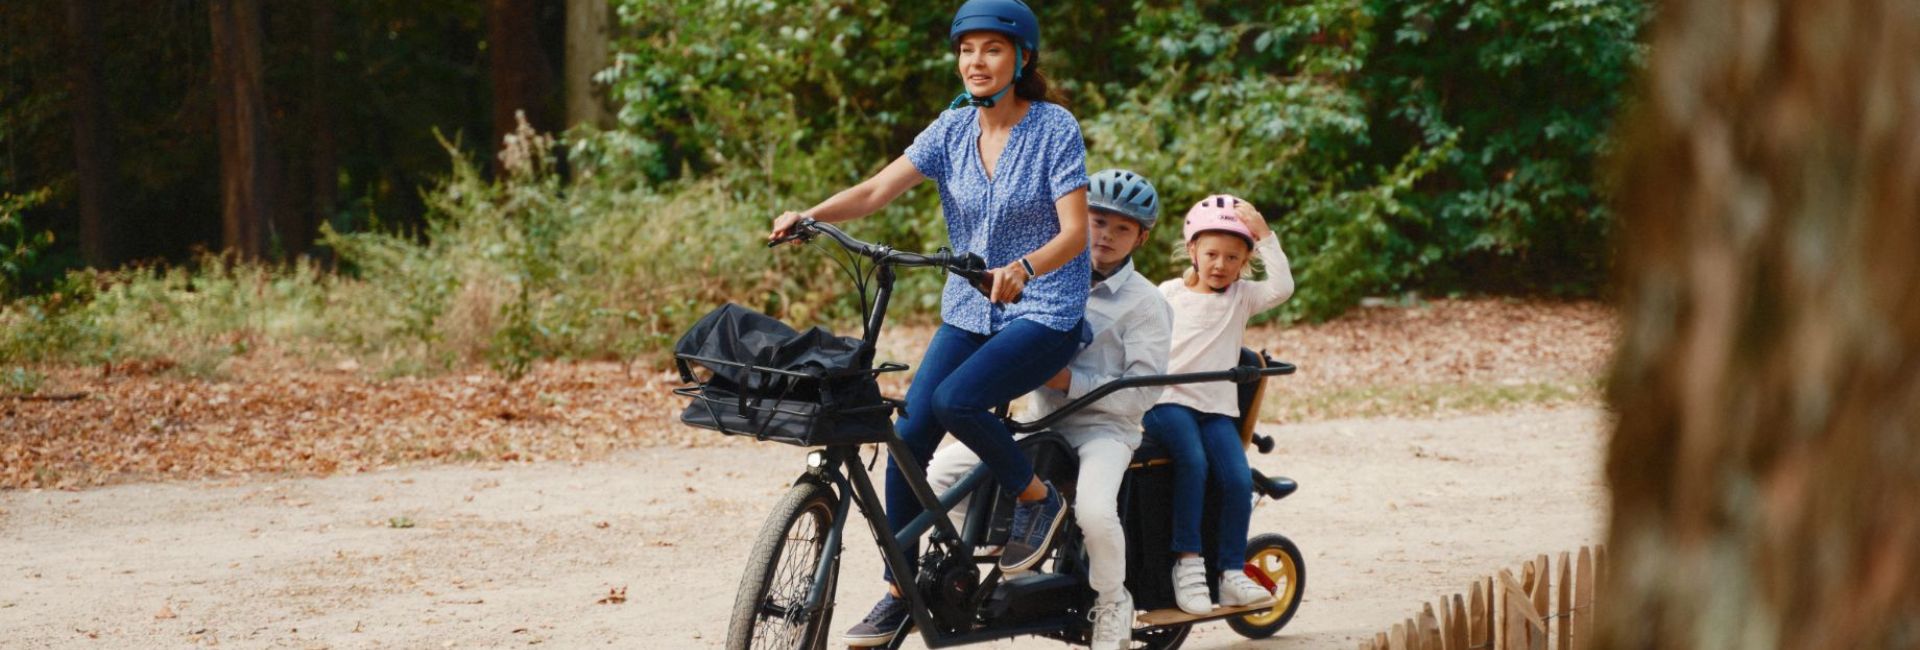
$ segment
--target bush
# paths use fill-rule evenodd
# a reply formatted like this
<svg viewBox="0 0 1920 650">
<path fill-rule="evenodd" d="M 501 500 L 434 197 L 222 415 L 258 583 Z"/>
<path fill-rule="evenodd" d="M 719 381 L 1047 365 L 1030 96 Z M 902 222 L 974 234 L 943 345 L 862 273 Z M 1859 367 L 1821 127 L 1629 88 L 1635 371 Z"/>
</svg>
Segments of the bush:
<svg viewBox="0 0 1920 650">
<path fill-rule="evenodd" d="M 208 256 L 181 268 L 74 274 L 48 294 L 0 306 L 0 361 L 191 356 L 202 373 L 260 342 L 295 342 L 304 355 L 357 355 L 387 373 L 413 373 L 484 361 L 510 377 L 547 358 L 658 357 L 686 324 L 720 303 L 733 300 L 799 322 L 831 321 L 855 330 L 847 282 L 825 256 L 767 251 L 760 242 L 770 219 L 782 210 L 804 208 L 878 170 L 901 152 L 958 90 L 945 42 L 947 11 L 910 3 L 647 2 L 616 1 L 627 34 L 603 79 L 623 103 L 616 131 L 515 135 L 498 179 L 451 147 L 452 171 L 425 193 L 425 225 L 407 231 L 322 232 L 341 273 L 306 265 L 264 266 Z M 1620 90 L 1639 62 L 1638 32 L 1648 12 L 1640 0 L 1494 0 L 1307 0 L 1291 3 L 1042 3 L 1044 66 L 1070 98 L 1088 140 L 1090 170 L 1121 165 L 1150 176 L 1162 192 L 1166 224 L 1207 193 L 1230 192 L 1257 203 L 1284 239 L 1299 285 L 1296 297 L 1269 318 L 1323 318 L 1344 310 L 1364 296 L 1416 290 L 1593 293 L 1605 270 L 1607 215 L 1593 176 Z M 935 190 L 924 185 L 850 230 L 903 249 L 931 249 L 946 243 Z M 1183 267 L 1178 228 L 1168 224 L 1137 260 L 1149 278 L 1171 277 Z M 897 315 L 933 314 L 942 278 L 931 273 L 902 274 Z"/>
<path fill-rule="evenodd" d="M 0 300 L 4 300 L 24 291 L 28 274 L 34 269 L 42 253 L 53 245 L 53 236 L 48 232 L 33 233 L 28 230 L 21 213 L 45 201 L 49 191 L 42 189 L 24 195 L 0 194 Z"/>
<path fill-rule="evenodd" d="M 1211 192 L 1233 192 L 1259 204 L 1285 239 L 1301 289 L 1281 317 L 1330 317 L 1366 295 L 1410 290 L 1593 293 L 1604 275 L 1607 216 L 1592 173 L 1623 87 L 1642 56 L 1636 37 L 1648 13 L 1640 0 L 1460 3 L 1449 0 L 1310 0 L 1296 3 L 1056 3 L 1037 5 L 1043 26 L 1043 65 L 1069 94 L 1089 141 L 1090 169 L 1124 165 L 1155 179 L 1172 214 Z M 753 206 L 803 207 L 861 179 L 898 154 L 954 93 L 951 55 L 943 55 L 947 14 L 919 4 L 847 6 L 772 2 L 666 3 L 623 0 L 620 13 L 634 34 L 607 77 L 625 103 L 621 121 L 655 153 L 639 163 L 653 180 L 721 177 Z M 925 190 L 877 219 L 882 236 L 908 247 L 939 245 L 943 231 Z M 1165 228 L 1140 266 L 1152 277 L 1169 277 L 1180 268 L 1177 229 Z"/>
</svg>

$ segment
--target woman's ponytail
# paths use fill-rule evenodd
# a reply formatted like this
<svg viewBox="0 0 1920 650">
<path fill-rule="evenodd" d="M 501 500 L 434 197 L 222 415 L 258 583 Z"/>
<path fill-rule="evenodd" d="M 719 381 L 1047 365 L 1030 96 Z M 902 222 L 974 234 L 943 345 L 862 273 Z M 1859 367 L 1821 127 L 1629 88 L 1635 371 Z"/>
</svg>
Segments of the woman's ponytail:
<svg viewBox="0 0 1920 650">
<path fill-rule="evenodd" d="M 1014 95 L 1029 101 L 1042 101 L 1064 106 L 1064 97 L 1050 85 L 1049 81 L 1039 67 L 1039 53 L 1028 50 L 1026 64 L 1014 86 Z"/>
</svg>

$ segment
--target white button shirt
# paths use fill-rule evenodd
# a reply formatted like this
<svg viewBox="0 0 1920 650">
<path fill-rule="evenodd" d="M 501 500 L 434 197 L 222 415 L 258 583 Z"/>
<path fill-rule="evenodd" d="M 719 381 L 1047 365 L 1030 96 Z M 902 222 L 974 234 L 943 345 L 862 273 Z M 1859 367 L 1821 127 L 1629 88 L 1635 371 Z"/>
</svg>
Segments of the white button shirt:
<svg viewBox="0 0 1920 650">
<path fill-rule="evenodd" d="M 1092 285 L 1084 318 L 1093 331 L 1093 340 L 1069 363 L 1070 385 L 1066 392 L 1044 386 L 1034 392 L 1029 420 L 1049 414 L 1108 382 L 1125 377 L 1166 374 L 1173 314 L 1159 288 L 1136 272 L 1130 260 L 1109 277 Z M 1140 387 L 1117 391 L 1076 412 L 1053 428 L 1076 447 L 1095 436 L 1109 436 L 1133 448 L 1139 446 L 1142 415 L 1160 399 L 1164 387 Z"/>
</svg>

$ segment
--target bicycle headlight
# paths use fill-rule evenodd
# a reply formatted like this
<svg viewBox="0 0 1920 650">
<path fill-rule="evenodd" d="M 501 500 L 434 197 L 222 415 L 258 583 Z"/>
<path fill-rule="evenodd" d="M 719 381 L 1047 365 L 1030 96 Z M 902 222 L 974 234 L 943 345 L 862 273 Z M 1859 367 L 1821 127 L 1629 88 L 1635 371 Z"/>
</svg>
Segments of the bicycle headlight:
<svg viewBox="0 0 1920 650">
<path fill-rule="evenodd" d="M 806 465 L 808 468 L 817 469 L 824 467 L 826 463 L 826 459 L 821 450 L 814 450 L 809 453 L 806 458 Z"/>
</svg>

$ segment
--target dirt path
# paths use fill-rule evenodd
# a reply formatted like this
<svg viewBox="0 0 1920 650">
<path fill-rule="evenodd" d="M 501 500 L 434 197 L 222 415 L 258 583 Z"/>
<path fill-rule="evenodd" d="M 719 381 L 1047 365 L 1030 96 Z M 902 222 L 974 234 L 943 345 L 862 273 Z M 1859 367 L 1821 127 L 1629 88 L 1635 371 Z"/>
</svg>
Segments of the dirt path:
<svg viewBox="0 0 1920 650">
<path fill-rule="evenodd" d="M 0 491 L 0 647 L 172 647 L 191 646 L 321 648 L 517 647 L 716 647 L 721 643 L 739 565 L 760 520 L 801 465 L 802 451 L 777 445 L 733 444 L 707 448 L 639 450 L 595 462 L 411 469 L 342 477 L 114 486 L 82 492 Z M 1291 626 L 1272 641 L 1246 642 L 1220 624 L 1199 628 L 1187 648 L 1349 648 L 1432 599 L 1498 567 L 1598 540 L 1606 495 L 1597 473 L 1605 416 L 1591 409 L 1567 409 L 1429 421 L 1363 420 L 1265 428 L 1281 442 L 1275 455 L 1254 458 L 1256 466 L 1301 480 L 1300 494 L 1256 510 L 1253 530 L 1286 532 L 1307 552 L 1307 600 Z M 851 624 L 878 594 L 878 559 L 871 547 L 850 545 L 836 629 Z M 1029 639 L 987 647 L 1048 648 L 1059 644 Z M 626 589 L 625 604 L 597 604 L 612 589 Z"/>
</svg>

